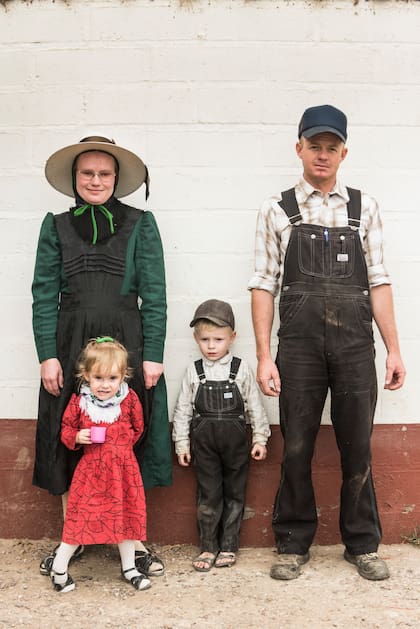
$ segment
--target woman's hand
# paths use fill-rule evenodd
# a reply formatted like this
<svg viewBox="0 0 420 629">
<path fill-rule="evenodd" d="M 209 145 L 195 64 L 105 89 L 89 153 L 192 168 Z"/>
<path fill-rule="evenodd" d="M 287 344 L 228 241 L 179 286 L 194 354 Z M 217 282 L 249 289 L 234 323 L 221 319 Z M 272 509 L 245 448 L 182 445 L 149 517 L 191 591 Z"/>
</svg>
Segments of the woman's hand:
<svg viewBox="0 0 420 629">
<path fill-rule="evenodd" d="M 143 361 L 143 373 L 146 390 L 155 386 L 163 372 L 164 368 L 163 364 L 150 361 Z"/>
<path fill-rule="evenodd" d="M 41 364 L 41 379 L 44 387 L 48 393 L 57 397 L 60 395 L 63 384 L 63 373 L 61 365 L 57 358 L 51 358 L 43 361 Z"/>
</svg>

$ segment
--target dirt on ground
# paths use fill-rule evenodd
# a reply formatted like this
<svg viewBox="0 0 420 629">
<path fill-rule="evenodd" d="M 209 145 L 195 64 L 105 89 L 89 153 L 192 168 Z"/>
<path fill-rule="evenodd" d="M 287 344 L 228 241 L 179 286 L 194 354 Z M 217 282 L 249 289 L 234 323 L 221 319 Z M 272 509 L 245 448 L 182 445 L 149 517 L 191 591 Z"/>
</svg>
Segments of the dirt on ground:
<svg viewBox="0 0 420 629">
<path fill-rule="evenodd" d="M 36 629 L 120 628 L 183 629 L 239 629 L 243 628 L 276 629 L 328 629 L 332 628 L 367 629 L 420 628 L 420 549 L 412 544 L 389 545 L 381 547 L 381 555 L 387 560 L 392 578 L 381 582 L 370 582 L 361 578 L 354 567 L 343 560 L 343 548 L 339 546 L 316 546 L 311 549 L 311 561 L 303 567 L 302 575 L 294 581 L 280 582 L 269 578 L 269 569 L 276 557 L 272 548 L 242 549 L 233 568 L 213 569 L 208 573 L 196 573 L 191 566 L 191 560 L 198 550 L 191 546 L 155 546 L 154 550 L 163 558 L 166 568 L 164 576 L 153 578 L 151 589 L 140 593 L 121 580 L 117 547 L 110 546 L 89 546 L 82 557 L 71 564 L 70 571 L 77 588 L 67 594 L 55 593 L 48 578 L 39 574 L 39 562 L 55 544 L 49 540 L 0 540 L 0 628 L 29 627 Z"/>
</svg>

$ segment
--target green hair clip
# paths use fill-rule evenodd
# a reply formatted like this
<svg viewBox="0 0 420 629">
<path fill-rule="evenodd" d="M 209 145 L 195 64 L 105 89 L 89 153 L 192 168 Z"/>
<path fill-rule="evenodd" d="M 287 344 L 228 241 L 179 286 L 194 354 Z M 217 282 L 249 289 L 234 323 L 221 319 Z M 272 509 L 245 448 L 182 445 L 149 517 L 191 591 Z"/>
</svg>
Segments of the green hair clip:
<svg viewBox="0 0 420 629">
<path fill-rule="evenodd" d="M 106 336 L 102 336 L 104 337 L 97 337 L 95 340 L 96 343 L 110 342 L 114 342 L 114 340 L 112 337 Z"/>
</svg>

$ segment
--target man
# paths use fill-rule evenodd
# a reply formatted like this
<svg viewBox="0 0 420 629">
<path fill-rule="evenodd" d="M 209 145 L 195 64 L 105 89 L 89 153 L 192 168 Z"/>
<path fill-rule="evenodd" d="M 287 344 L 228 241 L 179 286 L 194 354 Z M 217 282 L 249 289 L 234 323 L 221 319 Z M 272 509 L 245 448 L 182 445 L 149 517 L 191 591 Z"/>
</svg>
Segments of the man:
<svg viewBox="0 0 420 629">
<path fill-rule="evenodd" d="M 252 292 L 252 310 L 258 362 L 257 379 L 262 392 L 269 396 L 280 396 L 280 422 L 284 445 L 281 482 L 276 496 L 273 515 L 273 527 L 278 553 L 278 562 L 272 566 L 270 576 L 276 579 L 294 579 L 300 574 L 301 566 L 309 560 L 309 548 L 316 532 L 317 515 L 311 476 L 311 462 L 328 387 L 331 392 L 331 417 L 341 458 L 342 476 L 340 531 L 345 548 L 344 559 L 357 566 L 360 576 L 378 581 L 389 576 L 388 568 L 377 552 L 381 532 L 371 472 L 370 440 L 377 394 L 372 319 L 373 315 L 387 349 L 385 388 L 392 390 L 401 388 L 406 373 L 400 355 L 389 276 L 383 264 L 382 229 L 377 205 L 374 198 L 343 186 L 336 178 L 338 169 L 346 156 L 347 120 L 344 113 L 329 104 L 310 108 L 305 111 L 299 124 L 296 151 L 303 164 L 303 176 L 294 188 L 268 199 L 259 213 L 256 236 L 256 271 L 248 286 Z M 274 363 L 270 351 L 270 338 L 273 320 L 274 302 L 280 286 L 280 321 L 278 354 Z"/>
</svg>

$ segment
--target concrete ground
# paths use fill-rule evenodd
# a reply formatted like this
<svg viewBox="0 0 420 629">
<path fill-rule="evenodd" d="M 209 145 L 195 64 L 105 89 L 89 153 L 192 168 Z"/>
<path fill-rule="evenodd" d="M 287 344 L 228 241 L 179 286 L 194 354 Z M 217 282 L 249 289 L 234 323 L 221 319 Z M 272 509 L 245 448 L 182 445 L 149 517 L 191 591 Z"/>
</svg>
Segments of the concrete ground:
<svg viewBox="0 0 420 629">
<path fill-rule="evenodd" d="M 54 546 L 54 541 L 0 540 L 0 627 L 9 629 L 17 627 L 75 629 L 151 628 L 156 629 L 239 629 L 243 628 L 276 629 L 387 629 L 420 627 L 420 547 L 409 544 L 381 546 L 381 556 L 387 560 L 392 578 L 381 582 L 370 582 L 361 578 L 354 567 L 343 560 L 341 546 L 314 546 L 311 551 L 311 561 L 303 567 L 302 575 L 294 581 L 280 582 L 269 579 L 269 569 L 276 556 L 272 548 L 242 549 L 233 568 L 213 569 L 208 573 L 196 573 L 191 566 L 191 559 L 198 550 L 191 546 L 155 546 L 166 563 L 165 576 L 153 579 L 151 589 L 139 593 L 120 579 L 117 547 L 103 546 L 88 547 L 81 559 L 72 563 L 70 571 L 77 588 L 68 594 L 58 594 L 52 588 L 49 578 L 39 575 L 38 566 L 42 557 Z"/>
</svg>

